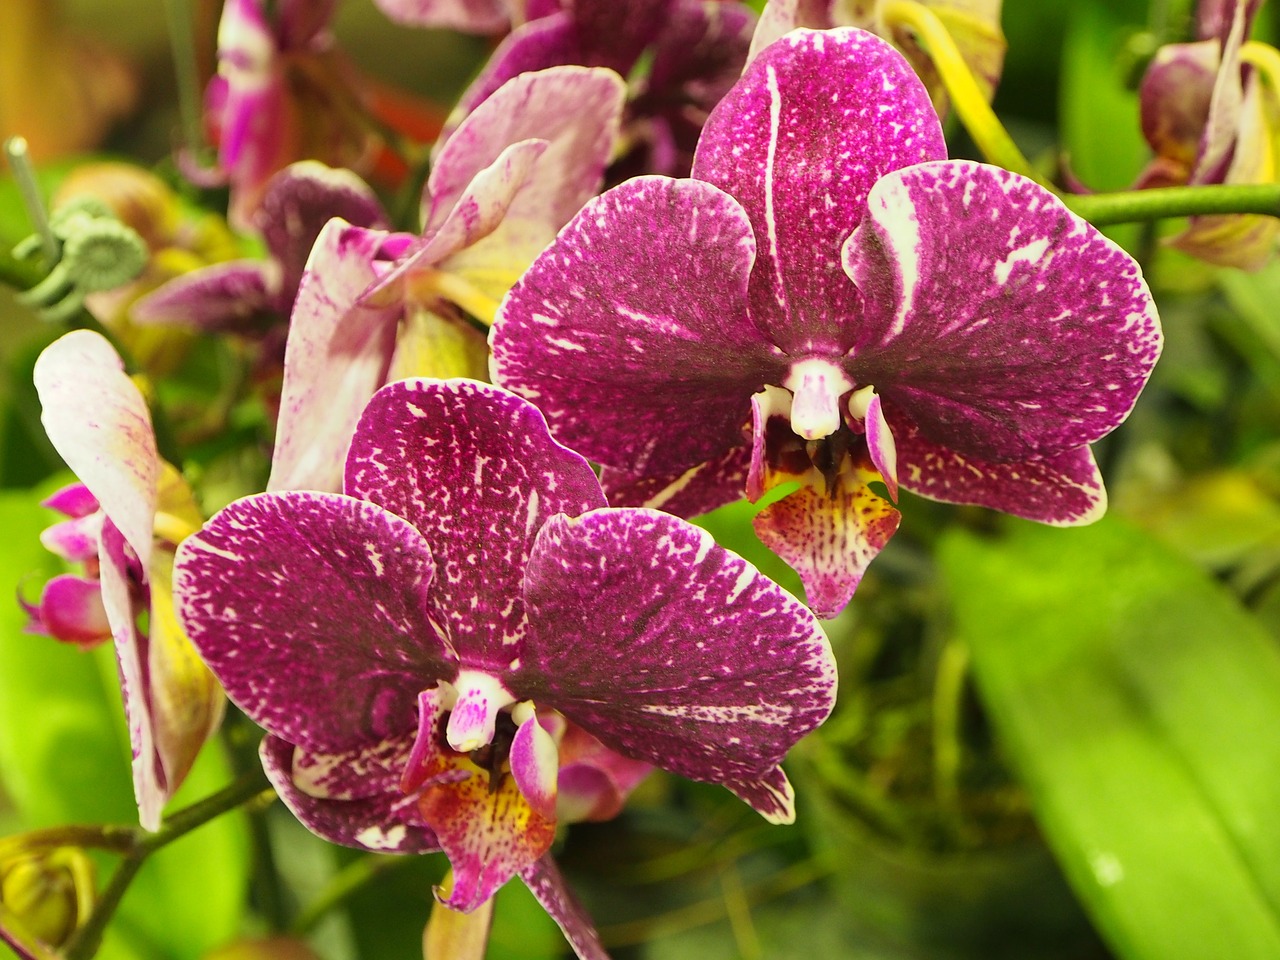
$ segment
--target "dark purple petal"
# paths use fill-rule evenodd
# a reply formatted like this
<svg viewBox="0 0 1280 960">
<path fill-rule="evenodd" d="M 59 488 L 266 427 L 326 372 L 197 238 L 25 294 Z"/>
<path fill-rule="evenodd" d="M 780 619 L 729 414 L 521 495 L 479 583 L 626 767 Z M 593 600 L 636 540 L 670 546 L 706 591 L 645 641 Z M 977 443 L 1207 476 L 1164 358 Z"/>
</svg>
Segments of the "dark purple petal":
<svg viewBox="0 0 1280 960">
<path fill-rule="evenodd" d="M 334 17 L 339 0 L 279 0 L 276 4 L 276 30 L 282 48 L 288 50 L 299 50 L 321 39 Z"/>
<path fill-rule="evenodd" d="M 746 486 L 752 448 L 741 444 L 717 458 L 673 475 L 639 476 L 606 467 L 601 474 L 601 485 L 611 506 L 642 507 L 657 509 L 685 518 L 695 517 L 741 499 Z"/>
<path fill-rule="evenodd" d="M 472 33 L 497 33 L 506 28 L 510 21 L 512 3 L 501 0 L 375 0 L 375 4 L 392 20 L 407 25 L 446 28 Z"/>
<path fill-rule="evenodd" d="M 266 246 L 281 267 L 280 289 L 286 297 L 281 307 L 287 311 L 291 306 L 312 248 L 322 229 L 329 220 L 336 217 L 358 227 L 386 229 L 389 225 L 380 203 L 370 187 L 350 170 L 332 168 L 312 159 L 291 164 L 271 178 L 254 217 L 255 224 L 262 233 Z"/>
<path fill-rule="evenodd" d="M 373 798 L 380 794 L 395 795 L 408 792 L 402 789 L 404 773 L 411 764 L 416 742 L 410 734 L 375 743 L 363 744 L 350 750 L 333 753 L 314 753 L 300 747 L 294 748 L 290 775 L 293 786 L 306 795 L 318 799 L 341 800 L 356 800 Z"/>
<path fill-rule="evenodd" d="M 537 409 L 503 390 L 473 381 L 405 380 L 386 386 L 369 402 L 353 440 L 347 466 L 347 493 L 370 500 L 414 524 L 429 545 L 439 571 L 429 589 L 432 616 L 466 666 L 501 674 L 517 654 L 526 627 L 520 584 L 536 534 L 547 518 L 563 512 L 574 516 L 606 503 L 593 473 L 581 457 L 552 440 Z"/>
<path fill-rule="evenodd" d="M 440 847 L 431 831 L 426 827 L 417 811 L 416 798 L 395 792 L 386 792 L 355 800 L 318 799 L 303 792 L 293 783 L 292 772 L 296 747 L 269 734 L 261 743 L 260 756 L 268 778 L 285 804 L 301 823 L 314 833 L 331 842 L 377 852 L 402 853 L 420 853 L 438 851 Z"/>
<path fill-rule="evenodd" d="M 843 352 L 855 343 L 860 300 L 841 269 L 840 246 L 865 215 L 867 195 L 878 179 L 889 171 L 946 155 L 940 126 L 928 95 L 906 61 L 889 44 L 862 30 L 844 29 L 828 31 L 797 30 L 762 52 L 708 118 L 695 158 L 693 175 L 723 188 L 745 208 L 755 232 L 760 258 L 751 278 L 751 315 L 777 346 L 790 353 Z"/>
<path fill-rule="evenodd" d="M 602 463 L 644 475 L 681 472 L 741 444 L 751 397 L 769 376 L 781 378 L 786 363 L 753 326 L 746 312 L 747 282 L 755 251 L 750 225 L 733 198 L 700 181 L 644 177 L 630 180 L 588 204 L 516 285 L 502 306 L 491 336 L 495 380 L 540 405 L 560 440 Z"/>
<path fill-rule="evenodd" d="M 321 232 L 308 263 L 291 318 L 269 490 L 300 489 L 340 490 L 344 460 L 354 428 L 368 399 L 384 381 L 395 344 L 400 305 L 376 306 L 359 303 L 360 296 L 378 276 L 375 261 L 388 235 L 332 220 Z"/>
<path fill-rule="evenodd" d="M 1144 137 L 1159 157 L 1176 163 L 1184 170 L 1180 182 L 1185 182 L 1194 166 L 1201 136 L 1207 123 L 1211 97 L 1220 56 L 1220 45 L 1210 40 L 1192 44 L 1171 44 L 1160 48 L 1145 73 L 1139 90 L 1141 126 Z"/>
<path fill-rule="evenodd" d="M 292 492 L 256 495 L 231 504 L 179 547 L 174 581 L 180 619 L 195 646 L 241 709 L 271 733 L 320 752 L 339 752 L 410 733 L 415 729 L 418 692 L 455 675 L 455 658 L 427 619 L 427 598 L 434 567 L 427 543 L 409 523 L 373 504 L 334 494 Z"/>
<path fill-rule="evenodd" d="M 609 960 L 590 917 L 569 888 L 550 854 L 546 854 L 519 874 L 527 887 L 562 931 L 579 960 Z"/>
<path fill-rule="evenodd" d="M 261 323 L 264 315 L 277 307 L 281 286 L 280 269 L 275 263 L 252 260 L 238 260 L 211 265 L 174 278 L 138 300 L 131 308 L 130 317 L 139 324 L 188 326 L 211 332 L 246 331 Z"/>
<path fill-rule="evenodd" d="M 999 168 L 961 160 L 920 165 L 885 176 L 872 191 L 868 219 L 850 239 L 846 251 L 849 274 L 867 296 L 867 311 L 857 335 L 862 348 L 845 365 L 858 385 L 873 384 L 884 404 L 910 416 L 925 436 L 967 456 L 990 460 L 1017 460 L 1066 452 L 1107 434 L 1129 414 L 1161 350 L 1162 337 L 1155 307 L 1136 261 L 1034 182 Z"/>
<path fill-rule="evenodd" d="M 995 463 L 967 457 L 924 438 L 909 420 L 890 412 L 889 419 L 897 450 L 901 486 L 918 495 L 944 502 L 978 505 L 1049 524 L 1064 526 L 1090 523 L 1102 516 L 1107 503 L 1103 482 L 1089 447 L 1083 447 L 1047 458 Z"/>
<path fill-rule="evenodd" d="M 795 818 L 794 801 L 794 791 L 782 767 L 776 767 L 762 777 L 749 781 L 727 781 L 723 785 L 772 823 L 785 824 L 793 823 Z"/>
<path fill-rule="evenodd" d="M 830 647 L 816 620 L 800 603 L 742 559 L 716 545 L 709 534 L 677 518 L 650 510 L 596 510 L 579 518 L 555 517 L 542 529 L 527 573 L 525 593 L 532 628 L 512 690 L 558 710 L 615 751 L 689 777 L 710 782 L 752 781 L 769 774 L 793 744 L 827 716 L 835 699 L 835 667 Z"/>
</svg>

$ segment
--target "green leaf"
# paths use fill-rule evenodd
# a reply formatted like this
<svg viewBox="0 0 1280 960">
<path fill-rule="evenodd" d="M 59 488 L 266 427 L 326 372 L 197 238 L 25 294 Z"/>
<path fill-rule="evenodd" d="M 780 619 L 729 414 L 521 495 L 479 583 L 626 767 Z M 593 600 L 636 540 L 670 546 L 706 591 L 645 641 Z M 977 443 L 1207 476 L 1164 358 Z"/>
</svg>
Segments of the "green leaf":
<svg viewBox="0 0 1280 960">
<path fill-rule="evenodd" d="M 950 534 L 941 545 L 940 560 L 953 605 L 958 637 L 970 646 L 981 697 L 1014 764 L 1031 794 L 1038 818 L 1073 887 L 1116 952 L 1129 960 L 1280 957 L 1280 777 L 1280 655 L 1264 630 L 1230 596 L 1192 564 L 1120 521 L 1106 520 L 1090 528 L 1063 531 L 1018 523 L 1004 542 L 985 541 L 964 533 Z"/>
</svg>

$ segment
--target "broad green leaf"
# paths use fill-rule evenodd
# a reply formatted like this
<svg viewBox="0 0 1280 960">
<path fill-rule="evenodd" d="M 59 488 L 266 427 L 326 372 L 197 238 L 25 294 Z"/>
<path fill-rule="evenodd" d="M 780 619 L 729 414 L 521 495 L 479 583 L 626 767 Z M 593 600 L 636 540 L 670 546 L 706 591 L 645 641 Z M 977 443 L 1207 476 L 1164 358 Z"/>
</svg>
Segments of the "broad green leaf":
<svg viewBox="0 0 1280 960">
<path fill-rule="evenodd" d="M 1117 954 L 1127 960 L 1269 959 L 1280 955 L 1280 782 L 1280 654 L 1264 630 L 1223 590 L 1191 563 L 1121 522 L 1109 519 L 1089 528 L 1061 531 L 1017 522 L 1003 542 L 953 532 L 941 544 L 940 561 L 952 600 L 957 634 L 970 648 L 981 697 L 1035 804 L 1037 816 L 1072 885 Z"/>
</svg>

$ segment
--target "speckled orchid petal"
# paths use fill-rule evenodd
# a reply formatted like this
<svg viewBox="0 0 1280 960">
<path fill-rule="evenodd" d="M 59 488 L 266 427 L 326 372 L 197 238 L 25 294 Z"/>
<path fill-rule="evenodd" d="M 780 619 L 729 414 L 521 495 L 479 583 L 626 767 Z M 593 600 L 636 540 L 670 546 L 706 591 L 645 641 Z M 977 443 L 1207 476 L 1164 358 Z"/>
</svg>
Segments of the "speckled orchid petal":
<svg viewBox="0 0 1280 960">
<path fill-rule="evenodd" d="M 354 429 L 365 403 L 383 381 L 394 350 L 398 305 L 374 306 L 357 301 L 378 275 L 374 261 L 387 235 L 333 220 L 321 231 L 308 262 L 294 307 L 286 351 L 284 379 L 268 490 L 305 489 L 340 491 L 344 459 Z"/>
<path fill-rule="evenodd" d="M 550 821 L 556 821 L 559 766 L 558 750 L 554 740 L 538 721 L 533 711 L 529 710 L 528 715 L 520 722 L 511 745 L 510 756 L 511 774 L 521 794 L 538 815 Z"/>
<path fill-rule="evenodd" d="M 368 405 L 351 448 L 346 477 L 347 493 L 370 500 L 412 523 L 426 537 L 439 571 L 428 591 L 433 615 L 461 660 L 470 667 L 500 675 L 518 654 L 527 623 L 519 589 L 536 533 L 548 518 L 559 513 L 576 515 L 605 504 L 597 481 L 586 460 L 550 439 L 540 412 L 507 392 L 477 382 L 409 380 L 384 386 Z"/>
<path fill-rule="evenodd" d="M 409 793 L 403 788 L 403 773 L 413 766 L 413 751 L 417 744 L 411 736 L 400 736 L 339 752 L 314 752 L 298 746 L 293 752 L 291 774 L 292 783 L 303 793 L 317 799 L 342 800 L 356 800 L 372 798 L 380 794 Z"/>
<path fill-rule="evenodd" d="M 1060 526 L 1087 524 L 1101 517 L 1107 506 L 1106 490 L 1090 449 L 1082 447 L 1046 458 L 995 463 L 968 457 L 926 439 L 906 417 L 891 414 L 890 422 L 898 453 L 901 486 L 918 495 L 945 502 L 978 505 L 1049 524 Z"/>
<path fill-rule="evenodd" d="M 149 412 L 142 394 L 124 371 L 122 361 L 105 338 L 91 331 L 73 331 L 44 349 L 35 365 L 33 377 L 42 405 L 42 421 L 51 442 L 70 468 L 99 502 L 103 511 L 121 531 L 145 568 L 151 551 L 159 462 Z"/>
<path fill-rule="evenodd" d="M 58 640 L 86 647 L 94 646 L 113 636 L 103 603 L 100 582 L 96 579 L 89 579 L 70 574 L 63 574 L 51 578 L 43 588 L 38 606 L 28 608 L 34 619 L 30 629 L 34 632 L 44 632 Z"/>
<path fill-rule="evenodd" d="M 751 446 L 741 445 L 714 459 L 677 473 L 653 476 L 638 475 L 607 467 L 602 470 L 600 478 L 601 485 L 611 506 L 652 508 L 686 518 L 701 515 L 742 498 L 747 479 L 751 453 Z"/>
<path fill-rule="evenodd" d="M 996 167 L 964 161 L 946 161 L 919 165 L 886 175 L 871 192 L 868 220 L 851 237 L 844 253 L 849 276 L 868 296 L 868 308 L 858 331 L 862 350 L 847 363 L 855 382 L 873 385 L 886 406 L 906 413 L 927 437 L 965 455 L 994 461 L 1054 456 L 1101 438 L 1127 417 L 1160 352 L 1162 340 L 1156 309 L 1137 264 L 1121 249 L 1032 181 Z"/>
<path fill-rule="evenodd" d="M 513 3 L 508 0 L 375 0 L 375 4 L 391 20 L 405 25 L 444 28 L 470 33 L 488 34 L 502 32 L 510 23 Z"/>
<path fill-rule="evenodd" d="M 549 855 L 545 855 L 521 872 L 520 876 L 534 896 L 560 928 L 579 960 L 610 960 L 589 916 L 568 887 L 555 862 Z"/>
<path fill-rule="evenodd" d="M 332 842 L 375 852 L 410 854 L 437 851 L 441 848 L 430 829 L 425 826 L 417 810 L 416 797 L 395 791 L 378 791 L 368 796 L 339 800 L 315 797 L 296 786 L 293 777 L 294 766 L 302 749 L 269 734 L 261 743 L 260 756 L 268 778 L 287 807 L 307 829 Z"/>
<path fill-rule="evenodd" d="M 863 483 L 839 484 L 829 492 L 808 482 L 798 490 L 765 508 L 755 517 L 754 528 L 760 540 L 796 570 L 805 586 L 806 600 L 817 616 L 827 618 L 835 616 L 849 603 L 868 566 L 896 532 L 901 514 Z"/>
<path fill-rule="evenodd" d="M 215 264 L 174 278 L 138 300 L 130 307 L 130 318 L 137 324 L 187 326 L 211 332 L 234 331 L 239 332 L 252 329 L 277 303 L 277 292 L 281 286 L 281 273 L 277 263 L 254 260 L 238 260 Z"/>
<path fill-rule="evenodd" d="M 336 217 L 358 227 L 385 229 L 390 225 L 380 202 L 372 190 L 360 177 L 346 169 L 332 168 L 313 159 L 291 164 L 271 178 L 253 219 L 281 272 L 279 288 L 287 297 L 282 307 L 287 310 L 299 286 L 306 263 L 317 238 L 328 221 Z"/>
<path fill-rule="evenodd" d="M 627 182 L 588 204 L 515 286 L 501 308 L 491 334 L 493 379 L 541 406 L 559 439 L 595 460 L 636 473 L 659 474 L 686 470 L 740 445 L 749 399 L 771 374 L 780 379 L 786 362 L 749 320 L 746 303 L 747 286 L 756 248 L 751 228 L 738 203 L 715 187 L 696 181 L 643 176 Z"/>
<path fill-rule="evenodd" d="M 753 317 L 776 345 L 787 352 L 842 354 L 857 342 L 855 321 L 862 309 L 858 295 L 841 268 L 840 246 L 864 217 L 869 190 L 884 173 L 912 164 L 945 157 L 945 146 L 936 114 L 922 85 L 906 62 L 887 44 L 862 30 L 795 31 L 760 54 L 708 118 L 694 160 L 693 177 L 711 182 L 733 196 L 746 211 L 754 230 L 759 259 L 751 275 L 750 303 Z"/>
<path fill-rule="evenodd" d="M 419 690 L 456 674 L 454 653 L 426 624 L 429 588 L 435 569 L 429 547 L 412 525 L 374 504 L 335 494 L 291 492 L 247 497 L 228 506 L 179 548 L 174 575 L 179 617 L 193 643 L 241 709 L 272 734 L 317 751 L 343 751 L 403 734 L 414 727 L 414 708 Z"/>
<path fill-rule="evenodd" d="M 138 559 L 120 530 L 109 519 L 103 524 L 99 569 L 102 600 L 112 631 L 124 706 L 132 753 L 132 776 L 140 823 L 147 830 L 159 830 L 162 808 L 176 785 L 166 781 L 162 762 L 157 751 L 154 723 L 150 705 L 151 689 L 146 669 L 149 658 L 149 640 L 138 628 L 133 582 L 139 571 Z"/>
<path fill-rule="evenodd" d="M 578 518 L 554 517 L 541 531 L 526 575 L 525 598 L 532 627 L 515 681 L 521 693 L 550 705 L 615 750 L 696 780 L 753 782 L 769 775 L 792 745 L 827 716 L 835 699 L 835 667 L 830 647 L 816 620 L 801 604 L 741 558 L 716 545 L 708 533 L 670 515 L 648 510 L 597 510 Z"/>
<path fill-rule="evenodd" d="M 782 824 L 793 823 L 795 818 L 794 801 L 794 791 L 782 767 L 776 767 L 763 776 L 750 781 L 725 781 L 724 786 L 762 815 L 769 823 Z"/>
</svg>

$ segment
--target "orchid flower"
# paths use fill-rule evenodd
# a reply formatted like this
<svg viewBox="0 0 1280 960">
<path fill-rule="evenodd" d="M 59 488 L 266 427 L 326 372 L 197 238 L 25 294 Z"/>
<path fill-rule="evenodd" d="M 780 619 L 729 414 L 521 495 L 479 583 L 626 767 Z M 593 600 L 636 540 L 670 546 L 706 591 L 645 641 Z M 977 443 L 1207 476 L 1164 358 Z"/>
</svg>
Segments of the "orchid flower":
<svg viewBox="0 0 1280 960">
<path fill-rule="evenodd" d="M 948 108 L 948 94 L 933 60 L 914 39 L 910 23 L 902 14 L 904 8 L 921 7 L 937 19 L 955 42 L 958 51 L 988 101 L 992 98 L 1002 73 L 1006 42 L 1000 26 L 1001 0 L 767 0 L 751 43 L 750 59 L 794 28 L 828 29 L 846 25 L 870 31 L 889 41 L 904 54 L 924 83 L 939 114 L 945 115 Z"/>
<path fill-rule="evenodd" d="M 353 70 L 334 45 L 328 26 L 339 0 L 226 0 L 218 30 L 218 73 L 206 92 L 206 109 L 218 132 L 218 166 L 232 187 L 229 220 L 238 229 L 247 229 L 271 177 L 293 161 L 314 158 L 339 166 L 353 166 L 370 153 L 372 142 L 368 131 L 358 122 L 360 87 Z"/>
<path fill-rule="evenodd" d="M 621 79 L 609 70 L 562 67 L 523 75 L 509 82 L 464 122 L 439 152 L 424 192 L 422 237 L 365 229 L 335 219 L 322 230 L 305 269 L 290 324 L 280 414 L 269 489 L 340 489 L 343 458 L 361 411 L 376 389 L 392 379 L 429 374 L 483 376 L 487 359 L 483 336 L 463 320 L 461 308 L 484 320 L 490 319 L 501 296 L 562 226 L 598 190 L 615 137 L 624 91 Z"/>
<path fill-rule="evenodd" d="M 1088 523 L 1105 509 L 1104 487 L 1088 446 L 1125 419 L 1157 358 L 1162 340 L 1154 305 L 1134 260 L 1035 183 L 997 167 L 946 159 L 940 126 L 924 87 L 899 52 L 869 32 L 847 29 L 793 32 L 762 53 L 707 120 L 690 179 L 636 178 L 590 202 L 511 290 L 491 331 L 494 380 L 540 405 L 560 440 L 605 465 L 604 483 L 614 504 L 647 505 L 689 516 L 793 480 L 801 488 L 756 515 L 757 534 L 801 574 L 811 607 L 826 617 L 844 608 L 869 562 L 895 532 L 900 514 L 868 487 L 873 479 L 941 501 L 978 504 L 1052 524 Z"/>
<path fill-rule="evenodd" d="M 407 25 L 450 29 L 468 33 L 493 34 L 507 30 L 513 22 L 519 23 L 525 14 L 525 0 L 374 0 L 375 4 L 392 20 Z M 540 1 L 532 0 L 535 5 Z"/>
<path fill-rule="evenodd" d="M 158 830 L 163 806 L 185 778 L 201 746 L 219 725 L 225 703 L 222 692 L 176 623 L 170 585 L 176 542 L 199 526 L 200 516 L 181 476 L 158 457 L 146 403 L 110 344 L 97 333 L 76 330 L 47 347 L 35 364 L 34 379 L 43 407 L 42 420 L 53 446 L 83 482 L 56 494 L 52 504 L 74 519 L 51 530 L 44 541 L 57 551 L 96 567 L 97 583 L 81 577 L 76 588 L 47 593 L 41 604 L 41 622 L 53 620 L 51 605 L 71 617 L 99 611 L 114 640 L 133 755 L 133 781 L 143 827 Z M 138 619 L 147 616 L 148 630 L 139 630 Z"/>
<path fill-rule="evenodd" d="M 197 648 L 243 711 L 268 731 L 260 752 L 269 778 L 302 823 L 329 840 L 366 849 L 407 853 L 442 849 L 451 861 L 454 883 L 441 902 L 453 909 L 472 912 L 512 876 L 520 876 L 563 929 L 581 958 L 604 956 L 589 922 L 566 890 L 547 854 L 560 818 L 566 720 L 625 758 L 727 787 L 772 822 L 793 819 L 792 792 L 779 763 L 792 744 L 828 716 L 835 693 L 835 661 L 818 623 L 799 602 L 698 528 L 667 514 L 641 509 L 609 509 L 587 461 L 553 441 L 537 409 L 503 390 L 473 381 L 408 380 L 380 389 L 363 413 L 346 460 L 344 494 L 292 491 L 255 495 L 232 503 L 180 547 L 176 565 L 178 614 Z"/>
<path fill-rule="evenodd" d="M 1280 97 L 1274 84 L 1280 81 L 1280 55 L 1274 48 L 1246 40 L 1261 0 L 1237 0 L 1200 5 L 1199 20 L 1201 41 L 1162 46 L 1145 74 L 1140 90 L 1142 130 L 1156 155 L 1139 179 L 1138 187 L 1228 183 L 1274 183 L 1280 175 Z M 1190 255 L 1218 265 L 1258 269 L 1271 259 L 1280 233 L 1280 221 L 1264 215 L 1210 215 L 1191 218 L 1188 228 L 1170 242 Z"/>
<path fill-rule="evenodd" d="M 623 127 L 623 142 L 631 156 L 626 165 L 638 171 L 680 175 L 688 171 L 696 141 L 708 112 L 736 80 L 744 64 L 756 17 L 744 4 L 712 0 L 566 0 L 562 3 L 546 3 L 508 36 L 463 95 L 446 128 L 445 136 L 510 79 L 524 72 L 568 64 L 608 68 L 632 79 L 627 115 Z M 636 73 L 643 59 L 648 62 L 644 70 Z"/>
</svg>

